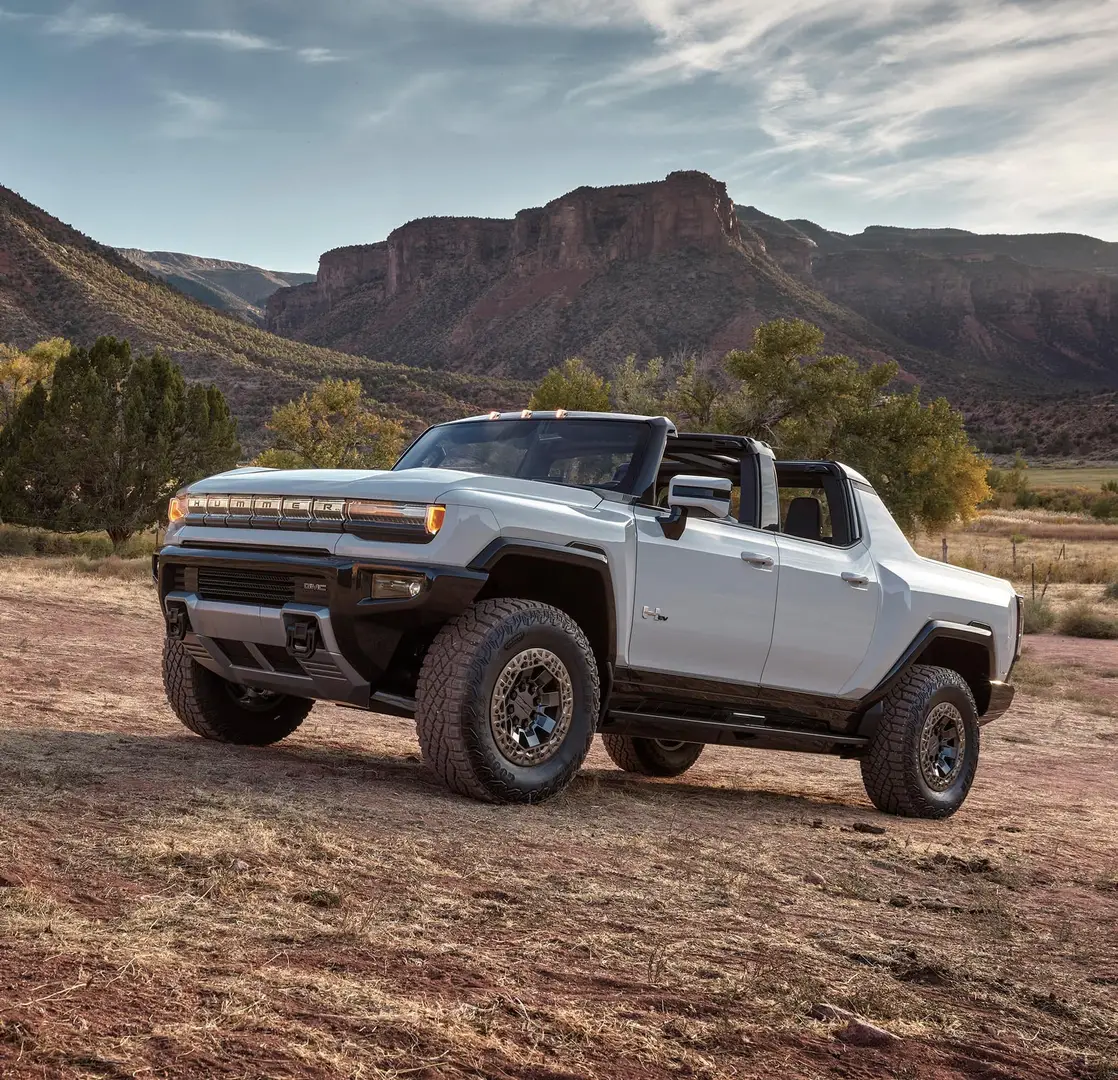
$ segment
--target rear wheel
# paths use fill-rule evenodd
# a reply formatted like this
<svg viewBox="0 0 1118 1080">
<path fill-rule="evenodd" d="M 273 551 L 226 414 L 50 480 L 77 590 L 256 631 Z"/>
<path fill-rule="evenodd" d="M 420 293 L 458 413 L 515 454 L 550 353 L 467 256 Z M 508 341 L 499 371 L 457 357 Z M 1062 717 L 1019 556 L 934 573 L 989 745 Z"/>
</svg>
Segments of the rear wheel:
<svg viewBox="0 0 1118 1080">
<path fill-rule="evenodd" d="M 227 681 L 202 666 L 189 655 L 181 641 L 167 637 L 164 644 L 163 659 L 163 678 L 167 700 L 182 723 L 190 730 L 206 739 L 237 744 L 262 746 L 278 742 L 295 731 L 310 712 L 314 701 L 250 688 Z"/>
<path fill-rule="evenodd" d="M 537 802 L 556 795 L 568 785 L 582 764 L 594 735 L 599 705 L 599 681 L 596 660 L 585 634 L 569 616 L 553 606 L 521 599 L 492 599 L 479 602 L 440 630 L 425 658 L 418 683 L 416 721 L 424 760 L 451 790 L 481 800 L 499 802 Z"/>
<path fill-rule="evenodd" d="M 979 726 L 975 701 L 968 685 L 956 671 L 940 667 L 915 665 L 888 694 L 883 703 L 883 715 L 860 767 L 868 795 L 878 810 L 902 816 L 934 819 L 950 817 L 962 804 L 973 782 L 979 759 Z"/>
<path fill-rule="evenodd" d="M 689 769 L 699 758 L 705 744 L 635 737 L 612 734 L 602 734 L 602 741 L 610 757 L 618 767 L 628 772 L 657 777 L 672 777 L 680 775 Z"/>
</svg>

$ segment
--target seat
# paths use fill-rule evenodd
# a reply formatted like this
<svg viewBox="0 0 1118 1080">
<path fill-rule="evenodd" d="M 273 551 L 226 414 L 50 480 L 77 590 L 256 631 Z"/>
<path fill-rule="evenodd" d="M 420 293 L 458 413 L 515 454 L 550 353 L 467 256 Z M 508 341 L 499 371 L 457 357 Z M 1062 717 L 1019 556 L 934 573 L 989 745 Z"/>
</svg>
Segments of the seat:
<svg viewBox="0 0 1118 1080">
<path fill-rule="evenodd" d="M 786 514 L 783 532 L 788 535 L 808 540 L 822 541 L 822 508 L 819 500 L 813 497 L 796 497 L 790 503 Z"/>
</svg>

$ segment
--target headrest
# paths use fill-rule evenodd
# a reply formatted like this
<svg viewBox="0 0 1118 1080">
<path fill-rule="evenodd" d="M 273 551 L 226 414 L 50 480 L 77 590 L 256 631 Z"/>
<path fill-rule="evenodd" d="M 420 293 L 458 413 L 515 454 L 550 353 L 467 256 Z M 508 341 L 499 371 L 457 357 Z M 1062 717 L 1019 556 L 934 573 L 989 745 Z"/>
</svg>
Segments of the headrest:
<svg viewBox="0 0 1118 1080">
<path fill-rule="evenodd" d="M 819 500 L 813 497 L 797 497 L 792 500 L 788 507 L 783 532 L 789 535 L 805 539 L 818 541 L 822 540 L 822 509 Z"/>
</svg>

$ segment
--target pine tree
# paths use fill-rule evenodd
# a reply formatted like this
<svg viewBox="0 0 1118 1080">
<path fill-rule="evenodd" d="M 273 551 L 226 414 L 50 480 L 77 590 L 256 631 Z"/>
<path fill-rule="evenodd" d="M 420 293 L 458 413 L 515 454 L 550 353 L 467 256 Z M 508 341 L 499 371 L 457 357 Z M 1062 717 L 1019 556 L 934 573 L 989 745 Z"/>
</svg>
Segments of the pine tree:
<svg viewBox="0 0 1118 1080">
<path fill-rule="evenodd" d="M 106 530 L 116 549 L 136 532 L 161 520 L 169 495 L 187 482 L 234 465 L 239 455 L 234 425 L 223 397 L 215 387 L 192 386 L 189 391 L 179 370 L 162 352 L 134 356 L 128 343 L 104 336 L 88 350 L 74 349 L 58 360 L 49 394 L 40 383 L 24 398 L 0 441 L 0 508 L 9 521 L 61 530 Z"/>
</svg>

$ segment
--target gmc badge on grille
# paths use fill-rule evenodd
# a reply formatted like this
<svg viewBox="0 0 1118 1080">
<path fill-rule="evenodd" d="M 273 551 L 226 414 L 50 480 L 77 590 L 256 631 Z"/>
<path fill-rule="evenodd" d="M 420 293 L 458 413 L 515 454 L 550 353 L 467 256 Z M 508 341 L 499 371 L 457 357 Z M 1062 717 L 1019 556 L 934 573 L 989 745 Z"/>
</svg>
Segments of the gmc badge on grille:
<svg viewBox="0 0 1118 1080">
<path fill-rule="evenodd" d="M 327 592 L 327 587 L 324 583 L 310 582 L 304 582 L 302 586 L 303 590 L 306 591 L 318 593 L 323 593 Z"/>
</svg>

